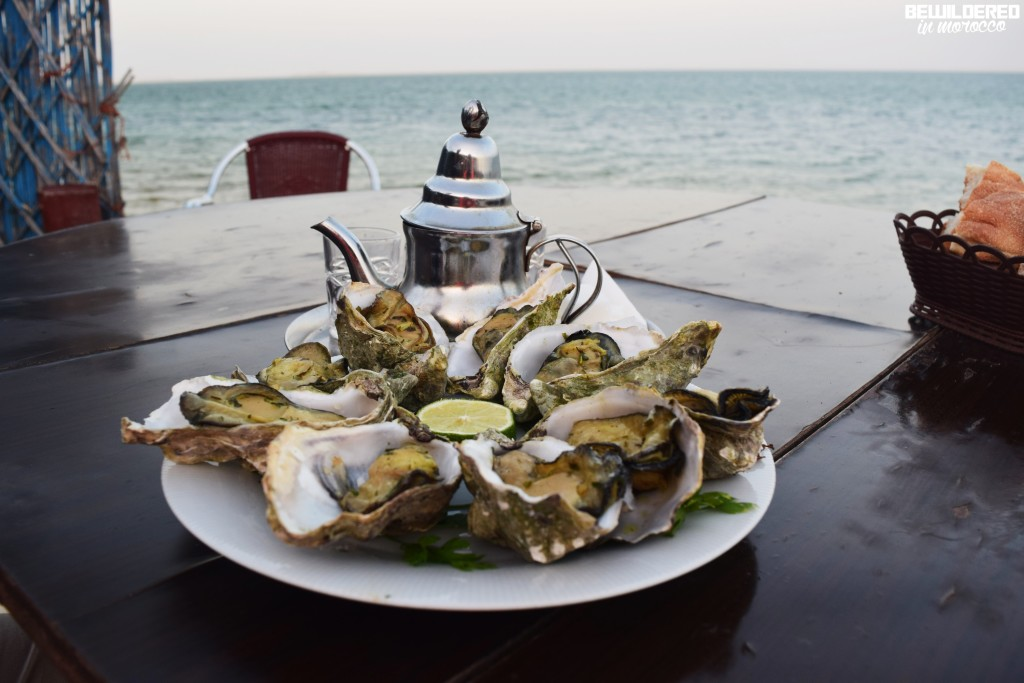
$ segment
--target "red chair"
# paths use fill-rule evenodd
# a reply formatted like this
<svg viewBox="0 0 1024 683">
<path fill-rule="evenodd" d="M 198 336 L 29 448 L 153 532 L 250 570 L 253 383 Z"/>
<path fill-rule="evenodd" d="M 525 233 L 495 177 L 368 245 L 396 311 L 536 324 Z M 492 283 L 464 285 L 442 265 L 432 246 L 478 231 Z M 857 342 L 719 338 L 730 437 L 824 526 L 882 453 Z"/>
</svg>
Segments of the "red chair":
<svg viewBox="0 0 1024 683">
<path fill-rule="evenodd" d="M 320 131 L 288 131 L 266 134 L 252 138 L 232 149 L 218 164 L 213 173 L 206 193 L 202 196 L 188 201 L 186 207 L 195 207 L 211 204 L 222 175 L 233 159 L 245 152 L 251 199 L 347 190 L 350 157 L 353 153 L 363 161 L 369 173 L 372 190 L 380 190 L 379 174 L 375 162 L 361 146 L 339 135 Z"/>
<path fill-rule="evenodd" d="M 98 186 L 85 184 L 64 184 L 62 185 L 51 185 L 40 187 L 37 194 L 42 220 L 42 227 L 45 232 L 53 232 L 59 230 L 102 220 L 99 191 Z"/>
</svg>

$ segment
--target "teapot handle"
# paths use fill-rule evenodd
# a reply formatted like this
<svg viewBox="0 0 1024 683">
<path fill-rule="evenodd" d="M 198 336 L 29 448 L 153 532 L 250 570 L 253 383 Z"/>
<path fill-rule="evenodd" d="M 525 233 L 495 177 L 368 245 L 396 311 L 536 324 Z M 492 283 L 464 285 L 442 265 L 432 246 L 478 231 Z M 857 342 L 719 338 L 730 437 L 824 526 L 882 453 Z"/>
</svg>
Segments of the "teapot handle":
<svg viewBox="0 0 1024 683">
<path fill-rule="evenodd" d="M 565 258 L 574 277 L 576 285 L 571 294 L 570 303 L 561 322 L 569 323 L 589 308 L 597 298 L 603 286 L 603 269 L 595 253 L 586 243 L 568 235 L 554 235 L 531 246 L 526 253 L 526 262 L 529 263 L 530 259 L 539 248 L 554 243 L 560 250 Z M 582 305 L 574 310 L 581 289 L 582 279 L 580 272 L 566 245 L 567 243 L 582 248 L 592 259 L 591 267 L 597 267 L 597 278 L 594 291 Z"/>
</svg>

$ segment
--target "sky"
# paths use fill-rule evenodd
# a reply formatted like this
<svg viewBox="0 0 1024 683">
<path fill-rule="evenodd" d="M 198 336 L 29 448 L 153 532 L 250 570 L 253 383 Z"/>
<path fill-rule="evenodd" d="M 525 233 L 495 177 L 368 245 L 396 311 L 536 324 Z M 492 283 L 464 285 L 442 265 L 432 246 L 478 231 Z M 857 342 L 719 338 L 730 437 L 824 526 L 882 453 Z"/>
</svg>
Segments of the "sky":
<svg viewBox="0 0 1024 683">
<path fill-rule="evenodd" d="M 906 3 L 886 0 L 508 0 L 497 1 L 409 0 L 110 0 L 115 78 L 131 69 L 137 82 L 216 80 L 301 76 L 607 70 L 753 70 L 956 71 L 1024 72 L 1024 22 L 1019 5 L 1001 5 L 1009 15 L 1000 32 L 939 33 L 940 22 L 907 18 Z M 999 5 L 980 5 L 998 12 Z"/>
</svg>

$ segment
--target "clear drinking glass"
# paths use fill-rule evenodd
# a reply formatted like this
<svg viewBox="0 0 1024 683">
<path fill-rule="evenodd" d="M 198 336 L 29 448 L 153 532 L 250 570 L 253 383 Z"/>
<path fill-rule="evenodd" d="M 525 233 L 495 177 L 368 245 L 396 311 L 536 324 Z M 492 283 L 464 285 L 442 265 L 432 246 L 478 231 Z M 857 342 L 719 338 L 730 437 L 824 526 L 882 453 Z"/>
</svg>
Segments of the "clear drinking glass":
<svg viewBox="0 0 1024 683">
<path fill-rule="evenodd" d="M 363 246 L 375 271 L 381 280 L 391 286 L 398 285 L 404 264 L 402 257 L 403 241 L 397 231 L 384 228 L 356 228 L 349 229 L 359 240 Z M 351 281 L 351 276 L 346 262 L 340 250 L 331 242 L 324 238 L 324 249 L 328 311 L 327 325 L 333 337 L 337 337 L 333 322 L 337 314 L 337 303 L 340 296 Z"/>
</svg>

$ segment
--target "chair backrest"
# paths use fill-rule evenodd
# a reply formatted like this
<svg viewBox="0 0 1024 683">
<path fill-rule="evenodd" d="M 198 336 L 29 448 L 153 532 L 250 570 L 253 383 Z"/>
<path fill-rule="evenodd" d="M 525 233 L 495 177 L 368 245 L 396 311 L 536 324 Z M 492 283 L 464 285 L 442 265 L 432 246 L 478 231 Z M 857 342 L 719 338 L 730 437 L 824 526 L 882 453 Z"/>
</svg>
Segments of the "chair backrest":
<svg viewBox="0 0 1024 683">
<path fill-rule="evenodd" d="M 37 194 L 42 218 L 42 228 L 46 233 L 102 220 L 99 192 L 98 186 L 85 184 L 46 185 L 39 189 Z"/>
<path fill-rule="evenodd" d="M 335 134 L 319 131 L 290 131 L 266 134 L 249 139 L 246 155 L 250 193 L 251 199 L 347 190 L 350 156 L 346 138 Z"/>
</svg>

